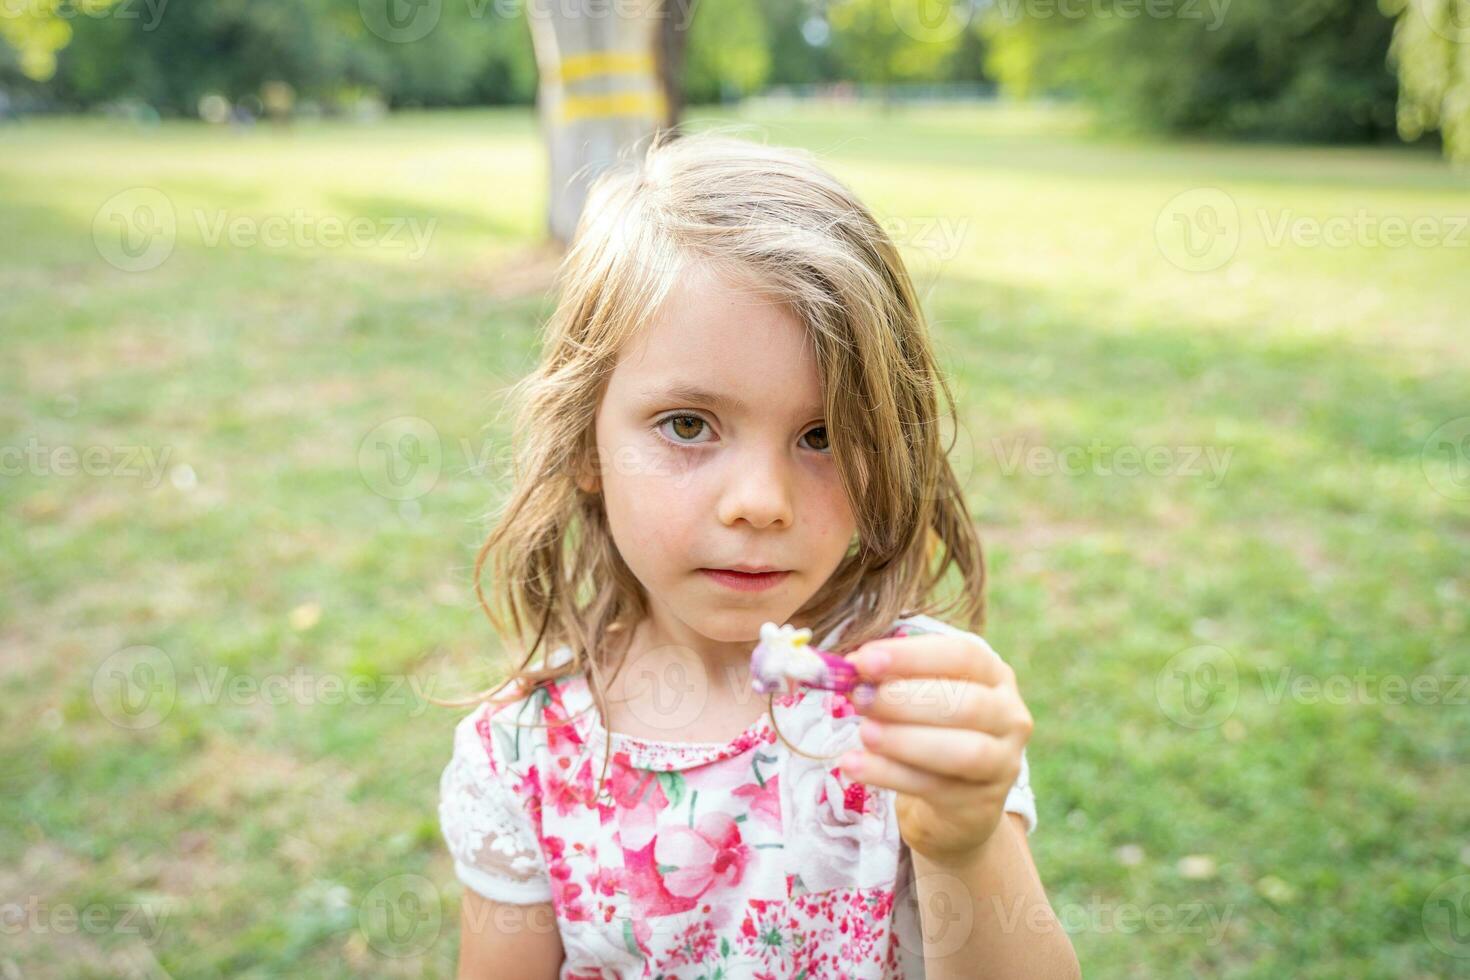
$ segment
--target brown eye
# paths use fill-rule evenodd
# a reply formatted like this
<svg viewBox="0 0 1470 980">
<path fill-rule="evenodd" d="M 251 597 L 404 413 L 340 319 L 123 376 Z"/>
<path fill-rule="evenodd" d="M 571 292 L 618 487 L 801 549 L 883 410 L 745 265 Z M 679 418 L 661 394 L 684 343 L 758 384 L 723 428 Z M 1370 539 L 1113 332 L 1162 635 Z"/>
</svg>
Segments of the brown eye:
<svg viewBox="0 0 1470 980">
<path fill-rule="evenodd" d="M 828 440 L 826 426 L 819 426 L 807 431 L 806 435 L 809 439 L 809 445 L 818 452 L 826 452 L 830 450 L 830 444 Z"/>
<path fill-rule="evenodd" d="M 665 419 L 659 424 L 670 426 L 676 442 L 688 441 L 696 438 L 707 424 L 701 417 L 689 415 L 675 415 Z"/>
</svg>

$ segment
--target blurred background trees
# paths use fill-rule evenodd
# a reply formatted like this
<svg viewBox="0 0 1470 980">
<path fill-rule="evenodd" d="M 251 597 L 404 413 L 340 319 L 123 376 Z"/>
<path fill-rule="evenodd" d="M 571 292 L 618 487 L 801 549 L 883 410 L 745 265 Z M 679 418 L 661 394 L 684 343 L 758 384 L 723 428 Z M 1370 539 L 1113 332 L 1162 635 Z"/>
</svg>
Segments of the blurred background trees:
<svg viewBox="0 0 1470 980">
<path fill-rule="evenodd" d="M 961 90 L 1077 99 L 1094 106 L 1107 127 L 1240 139 L 1353 142 L 1445 136 L 1446 149 L 1461 159 L 1470 154 L 1470 0 L 1309 0 L 1284 4 L 1261 0 L 699 0 L 693 3 L 681 91 L 684 101 L 697 104 L 735 100 L 774 87 L 848 83 L 892 98 L 918 86 L 969 85 Z M 257 116 L 268 109 L 267 94 L 289 95 L 292 112 L 350 112 L 374 105 L 390 108 L 532 103 L 536 93 L 536 68 L 526 23 L 526 0 L 5 0 L 0 27 L 0 90 L 21 110 L 78 111 L 131 103 L 165 115 L 197 115 L 205 98 Z M 382 29 L 371 11 L 390 8 L 434 17 L 433 27 L 418 37 Z"/>
<path fill-rule="evenodd" d="M 1074 94 L 1103 108 L 1111 125 L 1226 137 L 1321 141 L 1371 141 L 1393 135 L 1396 83 L 1386 60 L 1394 23 L 1371 3 L 1360 0 L 1309 0 L 1284 4 L 1263 0 L 1161 0 L 1156 9 L 1172 11 L 1172 17 L 1147 17 L 1139 0 L 1113 0 L 1095 5 L 1090 17 L 1026 16 L 1023 4 L 1000 4 L 985 26 L 992 49 L 988 64 L 1005 87 L 1016 93 L 1057 92 Z"/>
</svg>

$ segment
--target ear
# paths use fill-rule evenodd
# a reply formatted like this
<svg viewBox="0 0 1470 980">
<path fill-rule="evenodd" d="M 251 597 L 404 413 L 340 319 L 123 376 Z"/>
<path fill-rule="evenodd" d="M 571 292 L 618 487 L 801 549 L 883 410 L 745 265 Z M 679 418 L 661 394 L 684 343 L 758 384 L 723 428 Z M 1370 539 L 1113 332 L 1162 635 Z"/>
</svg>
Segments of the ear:
<svg viewBox="0 0 1470 980">
<path fill-rule="evenodd" d="M 601 482 L 597 468 L 592 461 L 597 454 L 594 448 L 590 453 L 584 453 L 579 463 L 575 480 L 576 484 L 580 489 L 589 494 L 595 494 L 601 491 Z"/>
<path fill-rule="evenodd" d="M 589 494 L 596 494 L 600 492 L 601 488 L 600 479 L 598 478 L 588 470 L 584 468 L 579 474 L 576 479 L 576 484 L 580 489 Z"/>
</svg>

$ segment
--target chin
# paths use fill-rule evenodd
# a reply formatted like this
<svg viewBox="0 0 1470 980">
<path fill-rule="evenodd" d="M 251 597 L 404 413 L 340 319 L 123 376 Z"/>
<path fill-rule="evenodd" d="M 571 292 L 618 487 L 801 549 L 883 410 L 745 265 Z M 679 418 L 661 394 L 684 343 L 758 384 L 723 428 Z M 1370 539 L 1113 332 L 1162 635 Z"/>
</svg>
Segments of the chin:
<svg viewBox="0 0 1470 980">
<path fill-rule="evenodd" d="M 726 643 L 747 642 L 753 645 L 758 641 L 760 628 L 767 621 L 783 624 L 790 612 L 780 608 L 752 605 L 745 608 L 734 608 L 722 610 L 704 610 L 685 621 L 702 635 L 713 641 Z"/>
</svg>

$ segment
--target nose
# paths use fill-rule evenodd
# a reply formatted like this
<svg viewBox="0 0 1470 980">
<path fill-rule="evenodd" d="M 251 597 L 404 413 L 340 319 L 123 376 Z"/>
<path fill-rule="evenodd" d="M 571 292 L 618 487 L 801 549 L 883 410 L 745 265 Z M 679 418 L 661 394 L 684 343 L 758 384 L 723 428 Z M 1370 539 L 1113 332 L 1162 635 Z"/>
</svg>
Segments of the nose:
<svg viewBox="0 0 1470 980">
<path fill-rule="evenodd" d="M 742 520 L 755 528 L 790 527 L 794 518 L 792 461 L 782 448 L 771 448 L 732 454 L 723 480 L 717 513 L 722 524 L 732 526 Z"/>
</svg>

